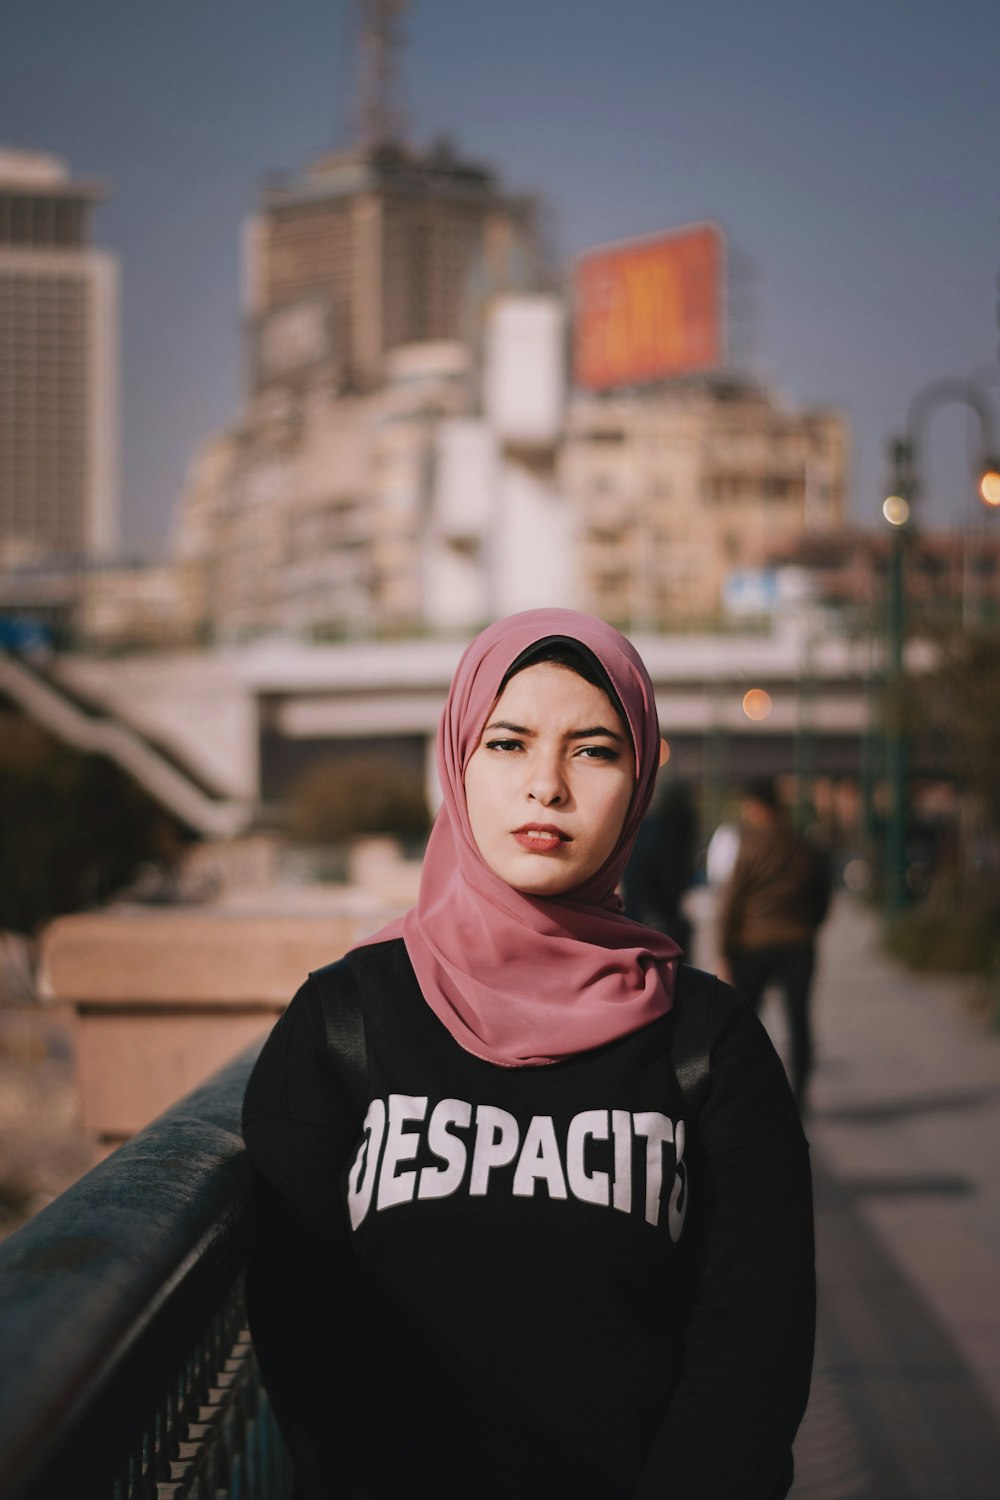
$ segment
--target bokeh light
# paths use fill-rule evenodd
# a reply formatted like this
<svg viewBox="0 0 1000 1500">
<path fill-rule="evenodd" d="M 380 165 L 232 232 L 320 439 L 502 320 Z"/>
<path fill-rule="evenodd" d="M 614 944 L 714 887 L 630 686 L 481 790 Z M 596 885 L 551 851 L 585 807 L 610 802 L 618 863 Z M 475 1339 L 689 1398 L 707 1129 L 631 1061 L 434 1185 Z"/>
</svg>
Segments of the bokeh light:
<svg viewBox="0 0 1000 1500">
<path fill-rule="evenodd" d="M 885 519 L 893 525 L 898 526 L 904 525 L 909 518 L 910 508 L 906 499 L 897 495 L 891 495 L 884 501 L 882 509 Z"/>
<path fill-rule="evenodd" d="M 985 504 L 993 508 L 1000 508 L 1000 472 L 989 468 L 981 477 L 979 489 L 980 495 Z"/>
<path fill-rule="evenodd" d="M 748 691 L 744 696 L 742 702 L 743 710 L 747 717 L 754 721 L 762 721 L 770 715 L 772 708 L 772 701 L 770 695 L 763 689 L 755 688 Z"/>
</svg>

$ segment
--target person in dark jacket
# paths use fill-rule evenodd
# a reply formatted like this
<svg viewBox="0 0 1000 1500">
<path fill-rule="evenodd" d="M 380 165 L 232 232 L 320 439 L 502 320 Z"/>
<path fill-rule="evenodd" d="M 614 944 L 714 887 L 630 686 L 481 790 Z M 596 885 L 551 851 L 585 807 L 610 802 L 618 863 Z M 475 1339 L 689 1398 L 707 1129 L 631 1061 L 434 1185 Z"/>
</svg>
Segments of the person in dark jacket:
<svg viewBox="0 0 1000 1500">
<path fill-rule="evenodd" d="M 438 734 L 438 767 L 444 799 L 428 840 L 417 907 L 302 985 L 266 1042 L 247 1088 L 243 1130 L 259 1187 L 262 1233 L 248 1270 L 249 1319 L 265 1385 L 296 1464 L 296 1500 L 555 1500 L 780 1500 L 791 1486 L 791 1443 L 806 1404 L 811 1367 L 815 1292 L 808 1146 L 779 1060 L 751 1008 L 725 985 L 714 996 L 708 1083 L 693 1113 L 670 1064 L 676 1011 L 685 988 L 674 941 L 624 915 L 616 888 L 655 783 L 660 745 L 651 682 L 635 648 L 607 624 L 573 611 L 544 609 L 502 620 L 474 640 L 457 668 Z M 361 1078 L 334 1037 L 348 1008 L 364 1017 Z"/>
<path fill-rule="evenodd" d="M 681 781 L 670 781 L 656 799 L 652 808 L 640 827 L 632 855 L 626 867 L 623 882 L 623 892 L 626 913 L 637 920 L 666 933 L 675 940 L 688 958 L 691 954 L 693 930 L 691 921 L 684 908 L 683 900 L 694 879 L 697 838 L 697 815 L 688 785 Z"/>
<path fill-rule="evenodd" d="M 741 807 L 741 840 L 733 871 L 721 897 L 719 920 L 720 946 L 733 984 L 758 1011 L 768 986 L 774 985 L 781 994 L 788 1023 L 792 1088 L 801 1113 L 805 1111 L 813 1059 L 813 1044 L 810 1004 L 816 952 L 816 934 L 827 913 L 830 893 L 829 865 L 823 853 L 792 827 L 770 779 L 747 783 Z"/>
</svg>

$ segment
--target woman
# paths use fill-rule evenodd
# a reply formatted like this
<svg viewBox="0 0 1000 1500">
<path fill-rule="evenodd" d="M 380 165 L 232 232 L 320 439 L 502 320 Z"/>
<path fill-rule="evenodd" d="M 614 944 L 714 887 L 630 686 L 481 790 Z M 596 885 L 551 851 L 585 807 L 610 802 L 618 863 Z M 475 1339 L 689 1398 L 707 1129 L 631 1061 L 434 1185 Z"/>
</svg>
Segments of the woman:
<svg viewBox="0 0 1000 1500">
<path fill-rule="evenodd" d="M 625 918 L 615 890 L 654 786 L 660 742 L 651 682 L 634 648 L 607 624 L 569 610 L 540 610 L 490 626 L 467 648 L 452 685 L 437 741 L 443 803 L 429 838 L 417 907 L 326 973 L 362 1006 L 366 1036 L 364 1099 L 354 1105 L 328 1041 L 320 988 L 312 975 L 270 1034 L 247 1091 L 244 1132 L 262 1187 L 264 1234 L 248 1281 L 252 1329 L 266 1384 L 297 1464 L 298 1497 L 542 1497 L 770 1500 L 788 1492 L 791 1443 L 806 1402 L 815 1311 L 808 1151 L 781 1065 L 750 1008 L 724 987 L 716 998 L 709 1083 L 696 1119 L 689 1119 L 669 1060 L 680 951 L 671 939 Z"/>
</svg>

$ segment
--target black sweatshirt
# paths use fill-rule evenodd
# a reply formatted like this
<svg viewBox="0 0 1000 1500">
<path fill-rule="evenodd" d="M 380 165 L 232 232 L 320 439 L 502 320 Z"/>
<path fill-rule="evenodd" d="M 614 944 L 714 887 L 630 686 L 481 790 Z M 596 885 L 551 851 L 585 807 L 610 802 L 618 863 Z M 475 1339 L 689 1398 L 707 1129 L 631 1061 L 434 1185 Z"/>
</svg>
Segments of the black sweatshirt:
<svg viewBox="0 0 1000 1500">
<path fill-rule="evenodd" d="M 722 985 L 716 1003 L 709 1089 L 696 1122 L 687 1121 L 669 1057 L 673 1019 L 669 1014 L 625 1038 L 550 1066 L 506 1068 L 477 1059 L 459 1046 L 423 1000 L 402 940 L 357 950 L 348 957 L 365 1005 L 370 1105 L 364 1123 L 351 1108 L 330 1055 L 316 981 L 308 980 L 271 1032 L 247 1088 L 243 1130 L 262 1188 L 263 1234 L 248 1277 L 251 1326 L 266 1385 L 297 1463 L 300 1497 L 469 1497 L 588 1500 L 775 1500 L 790 1486 L 789 1448 L 807 1398 L 814 1322 L 812 1211 L 807 1147 L 780 1062 L 759 1022 L 739 996 Z"/>
</svg>

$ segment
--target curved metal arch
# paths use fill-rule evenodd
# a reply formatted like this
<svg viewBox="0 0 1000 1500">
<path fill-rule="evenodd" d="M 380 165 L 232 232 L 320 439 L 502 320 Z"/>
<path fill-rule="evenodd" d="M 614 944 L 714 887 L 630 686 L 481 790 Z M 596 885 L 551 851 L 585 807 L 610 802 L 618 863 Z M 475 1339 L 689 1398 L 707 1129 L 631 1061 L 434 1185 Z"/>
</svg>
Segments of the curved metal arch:
<svg viewBox="0 0 1000 1500">
<path fill-rule="evenodd" d="M 955 403 L 964 404 L 975 411 L 981 422 L 984 451 L 994 455 L 997 449 L 993 409 L 982 391 L 970 381 L 957 378 L 944 378 L 932 382 L 919 391 L 910 403 L 907 419 L 907 440 L 911 456 L 915 453 L 917 433 L 933 410 L 940 406 Z"/>
</svg>

